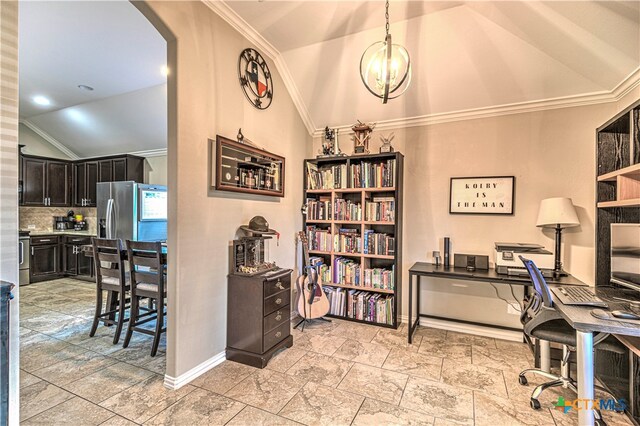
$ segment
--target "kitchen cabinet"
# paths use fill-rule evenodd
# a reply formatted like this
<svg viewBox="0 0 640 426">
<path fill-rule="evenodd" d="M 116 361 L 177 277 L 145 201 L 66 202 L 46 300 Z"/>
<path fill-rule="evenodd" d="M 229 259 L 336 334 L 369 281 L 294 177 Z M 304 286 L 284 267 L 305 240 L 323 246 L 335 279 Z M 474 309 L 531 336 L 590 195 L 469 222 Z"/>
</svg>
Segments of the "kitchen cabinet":
<svg viewBox="0 0 640 426">
<path fill-rule="evenodd" d="M 60 267 L 60 248 L 58 236 L 40 236 L 31 238 L 30 279 L 31 283 L 58 278 L 62 275 Z"/>
<path fill-rule="evenodd" d="M 101 182 L 124 181 L 132 181 L 143 183 L 144 179 L 144 158 L 130 155 L 98 158 L 82 161 L 78 161 L 74 163 L 74 179 L 73 188 L 74 198 L 73 205 L 79 207 L 87 206 L 92 207 L 96 207 L 96 184 Z"/>
<path fill-rule="evenodd" d="M 71 203 L 71 194 L 70 190 L 71 180 L 71 163 L 61 160 L 56 160 L 39 157 L 32 157 L 22 156 L 22 205 L 31 206 L 69 206 Z"/>
<path fill-rule="evenodd" d="M 113 176 L 113 160 L 103 160 L 98 162 L 99 166 L 99 177 L 98 182 L 110 182 L 115 180 Z"/>
<path fill-rule="evenodd" d="M 74 206 L 96 206 L 96 184 L 99 178 L 99 162 L 91 161 L 86 162 L 76 162 L 74 165 Z"/>
<path fill-rule="evenodd" d="M 93 259 L 84 255 L 81 251 L 81 246 L 91 244 L 91 237 L 71 236 L 64 236 L 62 246 L 62 259 L 61 259 L 64 276 L 73 276 L 77 278 L 91 280 L 94 274 L 93 269 Z"/>
</svg>

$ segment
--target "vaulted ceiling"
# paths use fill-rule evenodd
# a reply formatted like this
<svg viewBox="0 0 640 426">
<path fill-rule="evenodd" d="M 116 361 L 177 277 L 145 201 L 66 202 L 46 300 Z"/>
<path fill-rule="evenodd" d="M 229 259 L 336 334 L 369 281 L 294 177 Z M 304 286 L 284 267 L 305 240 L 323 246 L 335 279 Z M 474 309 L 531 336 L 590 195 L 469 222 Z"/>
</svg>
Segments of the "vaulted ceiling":
<svg viewBox="0 0 640 426">
<path fill-rule="evenodd" d="M 640 79 L 640 2 L 590 1 L 485 1 L 453 2 L 391 1 L 391 30 L 395 42 L 406 46 L 411 56 L 413 78 L 410 88 L 403 96 L 384 105 L 366 91 L 359 77 L 359 61 L 364 50 L 372 43 L 384 39 L 384 1 L 227 1 L 228 18 L 254 29 L 276 52 L 280 64 L 292 78 L 286 82 L 294 87 L 292 94 L 300 98 L 301 108 L 314 129 L 348 125 L 358 119 L 392 124 L 441 118 L 452 119 L 485 111 L 502 111 L 607 101 L 611 100 Z"/>
</svg>

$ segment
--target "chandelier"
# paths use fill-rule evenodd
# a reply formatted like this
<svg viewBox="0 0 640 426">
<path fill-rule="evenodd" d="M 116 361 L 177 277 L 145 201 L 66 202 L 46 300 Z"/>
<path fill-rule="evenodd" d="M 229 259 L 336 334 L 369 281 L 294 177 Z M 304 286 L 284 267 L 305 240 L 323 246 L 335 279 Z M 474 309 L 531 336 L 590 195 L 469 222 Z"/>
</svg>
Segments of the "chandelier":
<svg viewBox="0 0 640 426">
<path fill-rule="evenodd" d="M 386 21 L 386 36 L 384 41 L 377 42 L 368 47 L 363 54 L 360 61 L 360 76 L 366 88 L 375 96 L 382 99 L 383 104 L 386 104 L 388 100 L 396 98 L 404 93 L 409 86 L 411 79 L 411 69 L 410 58 L 407 50 L 402 46 L 397 44 L 393 44 L 391 36 L 389 32 L 389 1 L 387 0 L 385 17 Z"/>
</svg>

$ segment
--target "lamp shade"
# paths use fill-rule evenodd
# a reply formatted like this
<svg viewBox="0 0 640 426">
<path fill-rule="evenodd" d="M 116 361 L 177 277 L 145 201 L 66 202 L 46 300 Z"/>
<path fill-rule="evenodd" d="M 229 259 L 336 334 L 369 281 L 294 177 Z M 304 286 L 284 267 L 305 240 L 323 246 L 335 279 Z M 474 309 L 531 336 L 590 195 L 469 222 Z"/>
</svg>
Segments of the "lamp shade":
<svg viewBox="0 0 640 426">
<path fill-rule="evenodd" d="M 550 198 L 542 200 L 540 206 L 537 221 L 537 227 L 556 227 L 559 225 L 561 228 L 574 227 L 580 224 L 576 211 L 571 199 L 558 197 L 559 198 Z"/>
</svg>

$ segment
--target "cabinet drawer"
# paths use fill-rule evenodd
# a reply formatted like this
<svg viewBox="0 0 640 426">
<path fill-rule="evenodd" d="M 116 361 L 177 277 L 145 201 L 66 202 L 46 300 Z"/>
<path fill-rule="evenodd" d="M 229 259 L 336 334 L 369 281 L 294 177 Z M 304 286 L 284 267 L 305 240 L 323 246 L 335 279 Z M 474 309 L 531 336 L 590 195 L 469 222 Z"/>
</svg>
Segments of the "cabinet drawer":
<svg viewBox="0 0 640 426">
<path fill-rule="evenodd" d="M 279 309 L 265 317 L 263 321 L 263 328 L 264 332 L 268 332 L 285 321 L 288 321 L 290 317 L 290 306 L 288 305 L 284 307 Z"/>
<path fill-rule="evenodd" d="M 283 307 L 289 305 L 290 299 L 290 292 L 287 288 L 287 290 L 281 292 L 273 295 L 269 297 L 264 300 L 264 309 L 263 313 L 265 317 L 266 316 Z"/>
<path fill-rule="evenodd" d="M 73 236 L 66 236 L 65 238 L 65 242 L 68 243 L 75 245 L 87 245 L 91 244 L 91 237 Z"/>
<path fill-rule="evenodd" d="M 290 289 L 291 284 L 290 281 L 290 274 L 279 277 L 264 281 L 264 297 L 267 298 L 274 294 L 281 292 L 281 291 Z"/>
<path fill-rule="evenodd" d="M 267 351 L 290 334 L 290 324 L 288 321 L 281 324 L 281 325 L 265 334 L 263 341 L 263 352 Z"/>
<path fill-rule="evenodd" d="M 30 241 L 31 245 L 57 244 L 59 241 L 59 236 L 38 236 L 36 237 L 31 237 Z"/>
</svg>

